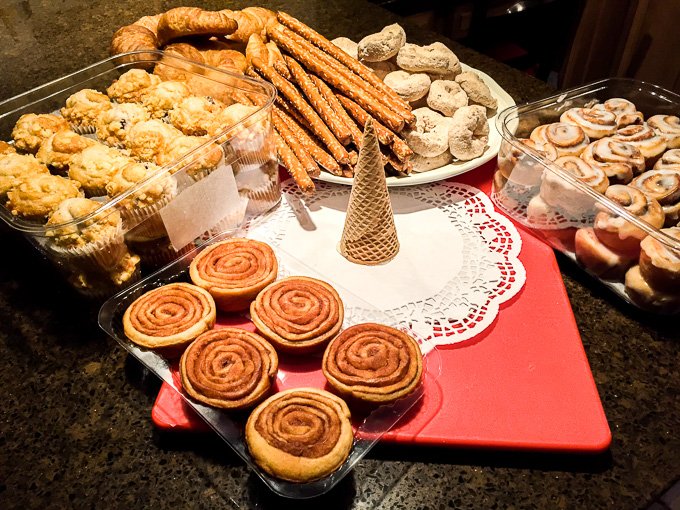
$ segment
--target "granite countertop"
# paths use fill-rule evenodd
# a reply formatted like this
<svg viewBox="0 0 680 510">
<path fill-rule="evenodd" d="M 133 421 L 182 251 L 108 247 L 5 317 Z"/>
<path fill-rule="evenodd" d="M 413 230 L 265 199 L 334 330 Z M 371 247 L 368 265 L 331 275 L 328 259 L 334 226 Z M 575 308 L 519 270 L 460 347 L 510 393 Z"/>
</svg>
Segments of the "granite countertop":
<svg viewBox="0 0 680 510">
<path fill-rule="evenodd" d="M 0 229 L 3 262 L 0 269 L 0 383 L 3 406 L 0 419 L 0 508 L 105 508 L 132 507 L 279 508 L 283 502 L 266 489 L 225 444 L 212 435 L 199 436 L 163 434 L 154 429 L 149 414 L 160 383 L 104 334 L 96 324 L 97 308 L 81 301 L 23 238 L 4 227 Z M 645 508 L 680 478 L 680 336 L 676 320 L 660 320 L 634 311 L 622 304 L 561 257 L 557 258 L 613 436 L 611 449 L 602 455 L 588 456 L 384 446 L 375 448 L 340 485 L 320 500 L 295 503 L 297 508 L 543 508 Z M 199 5 L 209 8 L 242 8 L 248 2 L 120 1 L 116 2 L 15 0 L 0 5 L 0 101 L 107 56 L 109 37 L 118 26 L 177 5 Z M 291 0 L 266 4 L 270 8 L 287 10 L 331 38 L 342 35 L 358 39 L 399 18 L 361 0 L 329 1 Z M 489 74 L 519 102 L 544 96 L 551 91 L 545 84 L 447 40 L 464 62 Z M 410 42 L 426 43 L 444 39 L 406 24 Z"/>
</svg>

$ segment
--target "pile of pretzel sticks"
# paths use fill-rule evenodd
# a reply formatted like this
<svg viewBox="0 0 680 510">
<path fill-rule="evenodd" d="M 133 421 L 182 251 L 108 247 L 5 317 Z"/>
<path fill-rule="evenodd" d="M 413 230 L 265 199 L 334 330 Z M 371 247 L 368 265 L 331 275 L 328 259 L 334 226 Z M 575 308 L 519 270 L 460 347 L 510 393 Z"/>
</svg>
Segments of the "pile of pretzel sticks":
<svg viewBox="0 0 680 510">
<path fill-rule="evenodd" d="M 278 23 L 270 23 L 266 28 L 267 38 L 276 44 L 281 53 L 279 58 L 268 59 L 247 55 L 251 66 L 245 74 L 262 78 L 272 83 L 279 92 L 273 112 L 273 120 L 279 157 L 303 191 L 313 192 L 314 184 L 310 177 L 318 176 L 322 168 L 337 176 L 352 177 L 362 139 L 363 126 L 372 118 L 380 142 L 385 165 L 400 174 L 408 174 L 411 170 L 410 158 L 413 152 L 397 134 L 406 126 L 416 121 L 410 106 L 388 87 L 369 69 L 334 45 L 326 38 L 295 18 L 283 12 L 277 12 Z"/>
</svg>

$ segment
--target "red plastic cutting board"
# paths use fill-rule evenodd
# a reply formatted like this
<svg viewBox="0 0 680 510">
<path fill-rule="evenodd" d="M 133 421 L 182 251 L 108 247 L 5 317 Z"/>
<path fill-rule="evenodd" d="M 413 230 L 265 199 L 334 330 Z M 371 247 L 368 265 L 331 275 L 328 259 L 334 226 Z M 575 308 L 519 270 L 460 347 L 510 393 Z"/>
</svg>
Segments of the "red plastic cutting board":
<svg viewBox="0 0 680 510">
<path fill-rule="evenodd" d="M 526 270 L 526 284 L 517 296 L 502 306 L 495 322 L 486 330 L 471 340 L 450 347 L 439 347 L 443 371 L 437 382 L 426 379 L 424 400 L 381 440 L 411 444 L 585 452 L 596 452 L 609 448 L 611 434 L 578 332 L 553 251 L 535 237 L 520 229 L 523 245 L 520 258 Z M 170 385 L 163 384 L 152 412 L 153 421 L 159 428 L 179 430 L 208 430 Z M 492 161 L 473 172 L 453 179 L 475 186 L 488 193 L 496 161 Z"/>
</svg>

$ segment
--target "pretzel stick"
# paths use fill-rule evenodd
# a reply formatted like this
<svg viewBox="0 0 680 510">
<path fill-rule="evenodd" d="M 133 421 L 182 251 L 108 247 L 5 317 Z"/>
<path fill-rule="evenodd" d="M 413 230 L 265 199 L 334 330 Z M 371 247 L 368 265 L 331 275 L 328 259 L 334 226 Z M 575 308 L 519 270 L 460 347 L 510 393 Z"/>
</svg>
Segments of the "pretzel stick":
<svg viewBox="0 0 680 510">
<path fill-rule="evenodd" d="M 314 75 L 310 75 L 310 77 L 317 87 L 326 101 L 330 106 L 338 115 L 345 125 L 349 129 L 352 142 L 358 147 L 360 147 L 363 139 L 363 134 L 354 121 L 344 108 L 333 92 L 324 81 Z"/>
<path fill-rule="evenodd" d="M 398 159 L 403 162 L 407 161 L 413 154 L 412 149 L 408 146 L 404 140 L 374 119 L 373 123 L 377 137 L 382 144 L 391 146 L 392 150 Z M 360 125 L 365 125 L 370 117 L 370 115 L 358 105 L 349 99 L 341 95 L 337 95 L 338 99 L 341 103 Z"/>
<path fill-rule="evenodd" d="M 254 68 L 276 87 L 293 105 L 296 109 L 309 123 L 314 134 L 318 136 L 336 160 L 340 163 L 347 163 L 349 159 L 347 152 L 323 121 L 295 87 L 286 79 L 277 73 L 275 69 L 261 61 L 261 59 L 255 58 L 252 61 Z"/>
<path fill-rule="evenodd" d="M 411 111 L 411 107 L 369 69 L 364 64 L 353 58 L 329 41 L 328 39 L 297 19 L 284 12 L 280 11 L 276 14 L 279 22 L 306 39 L 326 53 L 341 63 L 353 72 L 365 80 L 384 95 L 383 100 L 396 111 L 403 115 L 405 122 L 408 124 L 415 122 L 415 117 Z"/>
<path fill-rule="evenodd" d="M 293 59 L 286 55 L 284 58 L 293 78 L 293 82 L 301 89 L 318 114 L 342 144 L 346 145 L 350 142 L 351 134 L 349 130 L 325 100 L 310 77 L 300 65 Z"/>
<path fill-rule="evenodd" d="M 312 193 L 315 189 L 315 185 L 306 172 L 304 168 L 291 149 L 286 143 L 277 130 L 274 130 L 273 135 L 275 140 L 277 151 L 281 161 L 300 189 L 306 193 Z"/>
<path fill-rule="evenodd" d="M 320 170 L 318 166 L 304 146 L 299 141 L 275 108 L 273 111 L 272 116 L 273 123 L 275 128 L 293 152 L 302 165 L 305 170 L 310 177 L 318 177 Z"/>
<path fill-rule="evenodd" d="M 291 80 L 292 76 L 288 67 L 283 59 L 273 61 L 273 66 L 276 71 L 281 75 L 288 80 Z"/>
<path fill-rule="evenodd" d="M 409 160 L 403 161 L 399 160 L 397 156 L 392 152 L 383 148 L 382 153 L 383 162 L 385 165 L 388 164 L 396 171 L 402 174 L 409 175 L 412 171 L 412 164 Z"/>
<path fill-rule="evenodd" d="M 309 124 L 304 117 L 301 116 L 296 109 L 292 106 L 290 102 L 283 97 L 279 95 L 276 96 L 275 103 L 282 111 L 286 112 L 289 116 L 293 118 L 295 122 L 301 126 L 305 127 L 306 129 L 311 130 L 311 128 Z"/>
<path fill-rule="evenodd" d="M 341 64 L 298 35 L 281 25 L 276 25 L 268 29 L 269 36 L 282 48 L 313 73 L 357 102 L 379 120 L 397 132 L 404 128 L 404 119 L 389 107 L 382 103 L 378 91 Z"/>
<path fill-rule="evenodd" d="M 345 96 L 337 94 L 337 97 L 341 104 L 360 126 L 364 126 L 372 116 L 355 102 Z M 391 145 L 395 135 L 383 125 L 374 119 L 373 124 L 377 136 L 380 143 L 386 145 Z"/>
<path fill-rule="evenodd" d="M 318 144 L 307 131 L 304 127 L 302 127 L 284 111 L 275 106 L 274 109 L 288 127 L 293 133 L 299 142 L 310 154 L 317 163 L 334 175 L 342 175 L 341 168 L 337 161 Z"/>
</svg>

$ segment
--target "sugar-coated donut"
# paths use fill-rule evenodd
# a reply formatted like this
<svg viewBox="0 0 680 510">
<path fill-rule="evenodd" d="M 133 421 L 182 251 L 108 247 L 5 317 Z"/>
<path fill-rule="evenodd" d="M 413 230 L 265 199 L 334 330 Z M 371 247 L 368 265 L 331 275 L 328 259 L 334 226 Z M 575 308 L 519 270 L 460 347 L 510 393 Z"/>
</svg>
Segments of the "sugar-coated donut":
<svg viewBox="0 0 680 510">
<path fill-rule="evenodd" d="M 497 101 L 493 96 L 489 88 L 479 75 L 471 71 L 463 72 L 456 76 L 455 80 L 467 94 L 469 103 L 472 104 L 479 104 L 492 110 L 497 107 Z"/>
<path fill-rule="evenodd" d="M 436 42 L 426 46 L 420 46 L 408 43 L 404 44 L 397 54 L 397 65 L 401 68 L 408 71 L 430 73 L 451 79 L 461 73 L 462 69 L 458 58 L 453 51 L 440 42 Z"/>
<path fill-rule="evenodd" d="M 408 145 L 415 153 L 425 157 L 435 157 L 440 155 L 448 149 L 449 143 L 448 139 L 450 120 L 438 113 L 433 111 L 428 108 L 419 108 L 412 111 L 416 118 L 415 124 L 401 133 Z"/>
<path fill-rule="evenodd" d="M 385 27 L 379 32 L 365 37 L 358 43 L 357 52 L 359 60 L 371 62 L 382 61 L 388 60 L 396 55 L 405 44 L 406 40 L 406 35 L 404 30 L 399 24 L 393 24 Z"/>
<path fill-rule="evenodd" d="M 430 88 L 431 81 L 428 75 L 423 73 L 411 73 L 401 70 L 397 70 L 386 75 L 384 79 L 385 84 L 393 90 L 403 99 L 408 102 L 415 101 L 426 96 Z"/>
<path fill-rule="evenodd" d="M 441 155 L 432 157 L 427 157 L 415 154 L 411 157 L 410 161 L 412 165 L 412 172 L 419 173 L 425 172 L 434 169 L 439 168 L 452 162 L 453 160 L 453 156 L 447 148 Z"/>
<path fill-rule="evenodd" d="M 475 105 L 461 107 L 454 114 L 452 118 L 448 133 L 448 138 L 449 148 L 453 156 L 460 160 L 470 160 L 482 155 L 488 144 L 489 127 L 486 115 L 486 110 L 483 106 Z"/>
<path fill-rule="evenodd" d="M 431 85 L 427 97 L 427 105 L 432 109 L 442 113 L 444 115 L 450 117 L 460 108 L 468 105 L 468 98 L 467 94 L 456 81 L 446 80 L 434 80 Z"/>
</svg>

